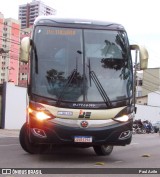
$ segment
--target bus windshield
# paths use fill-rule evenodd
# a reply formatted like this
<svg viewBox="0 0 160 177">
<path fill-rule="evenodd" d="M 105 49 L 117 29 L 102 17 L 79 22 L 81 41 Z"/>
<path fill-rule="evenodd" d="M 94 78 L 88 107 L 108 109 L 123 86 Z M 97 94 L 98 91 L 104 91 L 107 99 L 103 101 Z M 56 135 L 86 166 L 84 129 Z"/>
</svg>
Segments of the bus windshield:
<svg viewBox="0 0 160 177">
<path fill-rule="evenodd" d="M 132 96 L 132 84 L 133 80 L 132 71 L 131 55 L 130 53 L 127 35 L 124 31 L 103 30 L 89 29 L 66 28 L 42 26 L 37 26 L 35 29 L 33 39 L 33 46 L 31 53 L 32 75 L 31 85 L 32 83 L 32 93 L 40 96 L 58 101 L 79 102 L 107 102 L 109 105 L 112 101 L 116 101 L 129 98 Z"/>
</svg>

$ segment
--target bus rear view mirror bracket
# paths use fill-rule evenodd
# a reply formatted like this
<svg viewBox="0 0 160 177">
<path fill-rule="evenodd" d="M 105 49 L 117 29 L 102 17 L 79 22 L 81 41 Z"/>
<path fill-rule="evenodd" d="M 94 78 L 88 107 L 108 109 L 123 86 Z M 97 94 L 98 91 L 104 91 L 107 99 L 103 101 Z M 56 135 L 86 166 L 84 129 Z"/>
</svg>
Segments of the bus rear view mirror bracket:
<svg viewBox="0 0 160 177">
<path fill-rule="evenodd" d="M 149 57 L 147 49 L 145 47 L 137 45 L 130 45 L 130 49 L 133 50 L 135 50 L 137 52 L 138 51 L 139 52 L 140 66 L 140 70 L 142 70 L 147 69 L 148 63 L 148 59 Z"/>
</svg>

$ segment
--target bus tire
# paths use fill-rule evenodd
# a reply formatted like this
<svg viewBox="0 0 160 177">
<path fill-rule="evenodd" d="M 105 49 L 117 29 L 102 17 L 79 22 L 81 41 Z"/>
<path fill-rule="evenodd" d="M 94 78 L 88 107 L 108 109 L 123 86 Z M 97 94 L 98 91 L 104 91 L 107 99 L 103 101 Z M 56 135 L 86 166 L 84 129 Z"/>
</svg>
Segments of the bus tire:
<svg viewBox="0 0 160 177">
<path fill-rule="evenodd" d="M 43 148 L 41 145 L 36 145 L 30 142 L 29 139 L 27 129 L 27 123 L 25 123 L 22 127 L 20 131 L 19 138 L 20 144 L 23 149 L 27 152 L 31 154 L 38 154 L 42 152 L 43 152 L 44 149 Z"/>
<path fill-rule="evenodd" d="M 96 145 L 98 146 L 93 146 L 93 148 L 95 152 L 98 156 L 101 156 L 110 155 L 113 150 L 113 146 L 109 145 Z"/>
</svg>

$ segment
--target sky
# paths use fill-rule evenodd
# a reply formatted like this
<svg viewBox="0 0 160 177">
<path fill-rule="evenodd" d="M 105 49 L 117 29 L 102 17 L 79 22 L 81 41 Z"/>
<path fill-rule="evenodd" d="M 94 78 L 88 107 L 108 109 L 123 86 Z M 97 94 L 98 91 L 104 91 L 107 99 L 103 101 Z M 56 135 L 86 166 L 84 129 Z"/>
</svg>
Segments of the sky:
<svg viewBox="0 0 160 177">
<path fill-rule="evenodd" d="M 45 4 L 50 6 L 56 10 L 56 16 L 67 18 L 67 17 L 72 18 L 76 18 L 93 19 L 102 20 L 119 23 L 123 25 L 128 33 L 130 44 L 138 44 L 146 47 L 148 51 L 149 55 L 149 59 L 148 66 L 149 68 L 160 67 L 160 24 L 159 19 L 160 15 L 159 4 L 159 0 L 136 0 L 132 1 L 128 0 L 72 0 L 42 0 Z M 4 18 L 10 18 L 18 19 L 18 11 L 19 5 L 29 3 L 33 0 L 5 0 L 0 6 L 0 11 L 4 16 Z"/>
</svg>

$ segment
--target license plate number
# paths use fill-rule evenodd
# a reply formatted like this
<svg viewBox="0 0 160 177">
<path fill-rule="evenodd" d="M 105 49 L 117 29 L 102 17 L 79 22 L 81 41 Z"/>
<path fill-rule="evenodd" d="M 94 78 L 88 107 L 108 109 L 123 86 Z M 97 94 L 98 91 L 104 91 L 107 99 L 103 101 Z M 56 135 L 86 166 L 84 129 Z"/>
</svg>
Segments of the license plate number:
<svg viewBox="0 0 160 177">
<path fill-rule="evenodd" d="M 92 142 L 92 137 L 90 136 L 75 136 L 74 138 L 74 142 L 81 142 L 88 143 Z"/>
</svg>

